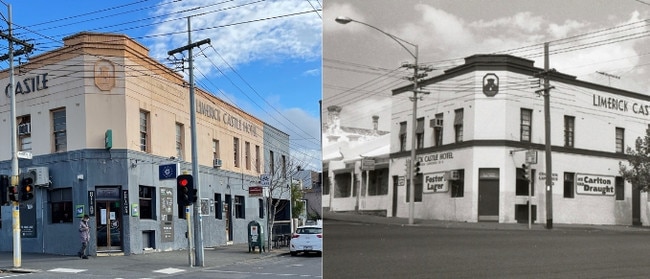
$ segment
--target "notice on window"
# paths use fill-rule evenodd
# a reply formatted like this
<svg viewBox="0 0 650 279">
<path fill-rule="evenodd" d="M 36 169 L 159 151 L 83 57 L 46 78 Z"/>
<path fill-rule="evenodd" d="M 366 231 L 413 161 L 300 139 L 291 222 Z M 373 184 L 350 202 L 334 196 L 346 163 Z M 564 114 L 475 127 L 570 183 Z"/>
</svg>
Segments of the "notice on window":
<svg viewBox="0 0 650 279">
<path fill-rule="evenodd" d="M 107 223 L 107 209 L 101 209 L 100 212 L 100 219 L 101 225 L 106 225 Z"/>
</svg>

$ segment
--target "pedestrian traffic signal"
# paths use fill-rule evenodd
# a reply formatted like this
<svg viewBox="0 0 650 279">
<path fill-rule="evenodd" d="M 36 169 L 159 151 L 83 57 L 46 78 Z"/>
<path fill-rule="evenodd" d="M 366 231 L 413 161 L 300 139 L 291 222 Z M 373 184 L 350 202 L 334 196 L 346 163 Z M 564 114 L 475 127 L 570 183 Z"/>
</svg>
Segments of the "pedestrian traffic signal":
<svg viewBox="0 0 650 279">
<path fill-rule="evenodd" d="M 413 167 L 413 173 L 414 177 L 419 175 L 420 173 L 421 175 L 420 165 L 421 165 L 420 161 L 419 161 L 415 162 L 415 163 Z"/>
<path fill-rule="evenodd" d="M 18 181 L 15 176 L 12 180 L 12 176 L 8 176 L 7 196 L 7 202 L 16 201 L 16 202 L 20 201 L 20 197 L 18 191 L 18 186 L 15 186 L 14 183 L 18 182 Z"/>
<path fill-rule="evenodd" d="M 20 185 L 20 200 L 23 201 L 28 201 L 34 198 L 34 178 L 32 174 L 31 173 L 27 173 L 22 177 Z"/>
<path fill-rule="evenodd" d="M 187 206 L 195 202 L 196 198 L 193 180 L 193 176 L 188 174 L 184 174 L 177 177 L 177 202 L 179 206 Z"/>
<path fill-rule="evenodd" d="M 8 203 L 9 203 L 9 185 L 10 181 L 9 180 L 9 176 L 5 175 L 0 175 L 0 205 L 4 205 Z"/>
<path fill-rule="evenodd" d="M 522 178 L 527 181 L 530 181 L 530 169 L 529 165 L 525 164 L 522 164 L 522 169 L 523 171 Z"/>
</svg>

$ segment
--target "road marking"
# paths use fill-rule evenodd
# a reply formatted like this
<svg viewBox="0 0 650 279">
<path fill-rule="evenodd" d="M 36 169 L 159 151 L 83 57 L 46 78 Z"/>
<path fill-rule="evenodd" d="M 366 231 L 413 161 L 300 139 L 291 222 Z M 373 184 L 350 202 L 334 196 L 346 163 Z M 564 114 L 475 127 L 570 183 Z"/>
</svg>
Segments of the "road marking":
<svg viewBox="0 0 650 279">
<path fill-rule="evenodd" d="M 169 275 L 185 271 L 186 270 L 175 268 L 164 268 L 166 269 L 162 269 L 153 271 L 153 272 L 167 274 Z"/>
<path fill-rule="evenodd" d="M 248 272 L 238 271 L 216 270 L 203 270 L 202 272 L 220 273 L 231 274 L 247 275 L 270 276 L 279 276 L 292 277 L 290 276 L 309 278 L 323 278 L 322 276 L 318 275 L 293 274 L 289 273 L 279 273 L 257 272 Z"/>
<path fill-rule="evenodd" d="M 56 269 L 47 270 L 50 272 L 70 273 L 78 273 L 83 272 L 88 270 L 86 269 L 81 269 L 63 268 L 54 268 Z"/>
</svg>

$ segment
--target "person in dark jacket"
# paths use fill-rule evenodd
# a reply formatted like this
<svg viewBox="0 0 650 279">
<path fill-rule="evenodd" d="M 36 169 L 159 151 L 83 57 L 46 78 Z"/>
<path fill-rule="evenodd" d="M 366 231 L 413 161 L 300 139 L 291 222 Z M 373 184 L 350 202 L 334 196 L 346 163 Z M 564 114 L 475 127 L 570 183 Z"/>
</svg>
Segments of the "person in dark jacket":
<svg viewBox="0 0 650 279">
<path fill-rule="evenodd" d="M 78 252 L 78 256 L 83 259 L 88 259 L 86 252 L 88 246 L 90 234 L 90 228 L 88 223 L 89 217 L 88 215 L 84 215 L 80 223 L 79 230 L 80 234 L 81 246 L 82 244 L 80 251 Z"/>
</svg>

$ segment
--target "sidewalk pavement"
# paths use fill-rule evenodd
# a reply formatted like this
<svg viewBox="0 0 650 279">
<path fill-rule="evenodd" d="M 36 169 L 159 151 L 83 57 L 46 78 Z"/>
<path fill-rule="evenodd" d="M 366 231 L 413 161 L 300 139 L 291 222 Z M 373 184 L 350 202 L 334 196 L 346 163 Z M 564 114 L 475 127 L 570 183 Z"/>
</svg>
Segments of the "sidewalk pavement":
<svg viewBox="0 0 650 279">
<path fill-rule="evenodd" d="M 487 222 L 466 222 L 420 219 L 414 219 L 412 226 L 417 226 L 443 228 L 474 229 L 497 230 L 529 230 L 527 223 L 509 223 Z M 376 224 L 396 225 L 401 226 L 409 226 L 409 222 L 408 218 L 392 217 L 388 217 L 352 212 L 326 212 L 323 213 L 324 225 L 325 231 L 327 227 L 327 220 L 334 220 L 348 222 Z M 596 230 L 619 231 L 648 231 L 650 227 L 625 225 L 594 225 L 572 224 L 559 224 L 553 223 L 553 230 Z M 545 221 L 544 223 L 532 223 L 530 230 L 547 230 Z"/>
<path fill-rule="evenodd" d="M 208 247 L 204 248 L 203 267 L 190 267 L 190 255 L 187 250 L 183 250 L 156 252 L 148 252 L 144 254 L 128 255 L 106 255 L 92 256 L 85 260 L 76 256 L 33 253 L 22 253 L 20 257 L 20 267 L 14 267 L 14 259 L 13 252 L 0 252 L 0 273 L 7 272 L 19 273 L 38 272 L 59 268 L 78 269 L 91 269 L 113 271 L 114 276 L 123 271 L 125 275 L 129 272 L 144 272 L 161 269 L 174 268 L 186 270 L 198 268 L 216 268 L 244 262 L 254 261 L 289 254 L 289 247 L 276 248 L 262 253 L 258 251 L 249 253 L 247 244 L 236 244 L 216 247 Z"/>
</svg>

